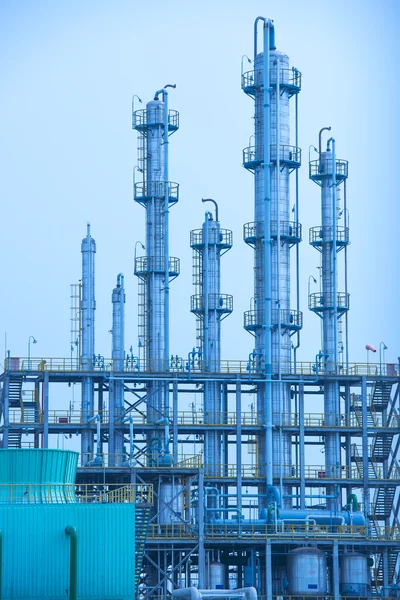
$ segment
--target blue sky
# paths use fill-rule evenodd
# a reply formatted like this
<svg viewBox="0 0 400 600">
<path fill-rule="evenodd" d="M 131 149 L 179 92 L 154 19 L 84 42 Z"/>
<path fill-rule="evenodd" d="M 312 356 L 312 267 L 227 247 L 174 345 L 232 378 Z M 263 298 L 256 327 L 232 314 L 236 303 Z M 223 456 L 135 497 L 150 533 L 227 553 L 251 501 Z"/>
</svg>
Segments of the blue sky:
<svg viewBox="0 0 400 600">
<path fill-rule="evenodd" d="M 181 257 L 181 276 L 171 284 L 171 352 L 185 356 L 195 343 L 195 320 L 189 311 L 193 267 L 188 232 L 201 226 L 205 212 L 200 197 L 214 197 L 219 203 L 221 225 L 234 231 L 234 247 L 223 259 L 223 292 L 234 294 L 234 313 L 223 323 L 223 358 L 245 360 L 252 347 L 252 338 L 241 327 L 252 293 L 252 251 L 242 242 L 242 224 L 253 220 L 253 177 L 241 167 L 241 153 L 253 131 L 253 102 L 240 90 L 240 66 L 242 54 L 252 54 L 254 18 L 259 14 L 275 20 L 277 46 L 303 74 L 303 88 L 300 97 L 300 145 L 303 149 L 303 166 L 300 172 L 300 218 L 305 236 L 301 246 L 301 302 L 305 323 L 300 359 L 311 360 L 319 349 L 319 321 L 307 309 L 307 283 L 310 273 L 317 277 L 318 253 L 308 246 L 308 228 L 320 223 L 319 190 L 307 176 L 308 146 L 317 143 L 318 129 L 331 124 L 339 157 L 349 160 L 348 201 L 352 242 L 349 248 L 350 336 L 350 360 L 365 361 L 365 344 L 387 343 L 387 361 L 395 361 L 400 354 L 398 297 L 400 268 L 398 169 L 399 28 L 400 3 L 390 0 L 287 1 L 282 3 L 222 1 L 184 2 L 179 0 L 143 2 L 4 0 L 0 3 L 1 114 L 0 187 L 2 202 L 2 234 L 0 238 L 3 289 L 0 299 L 0 337 L 5 331 L 12 356 L 26 356 L 28 336 L 36 336 L 35 356 L 69 356 L 69 285 L 81 279 L 80 244 L 90 220 L 97 245 L 96 268 L 96 352 L 110 356 L 111 294 L 118 272 L 124 272 L 127 291 L 127 348 L 137 343 L 137 285 L 133 272 L 133 249 L 136 241 L 144 239 L 144 210 L 132 201 L 132 169 L 136 162 L 136 135 L 131 129 L 131 96 L 136 93 L 146 102 L 166 83 L 178 84 L 170 94 L 170 106 L 180 111 L 181 129 L 170 139 L 170 178 L 180 183 L 181 202 L 171 210 L 171 255 Z"/>
</svg>

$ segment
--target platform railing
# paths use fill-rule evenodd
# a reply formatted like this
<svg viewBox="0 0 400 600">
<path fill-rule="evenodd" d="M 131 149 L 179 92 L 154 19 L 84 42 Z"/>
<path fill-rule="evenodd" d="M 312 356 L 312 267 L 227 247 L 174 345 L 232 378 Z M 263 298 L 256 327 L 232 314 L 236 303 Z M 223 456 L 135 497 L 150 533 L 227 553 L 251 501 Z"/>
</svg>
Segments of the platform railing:
<svg viewBox="0 0 400 600">
<path fill-rule="evenodd" d="M 178 426 L 236 427 L 237 419 L 236 412 L 230 411 L 226 412 L 222 411 L 210 412 L 206 416 L 202 408 L 195 411 L 178 411 L 177 416 Z M 304 413 L 304 427 L 321 429 L 328 428 L 351 428 L 358 429 L 362 428 L 362 413 L 357 410 L 347 414 L 336 414 L 330 415 L 330 423 L 327 423 L 324 413 Z M 94 413 L 78 410 L 48 410 L 48 424 L 63 427 L 88 424 L 89 420 L 93 418 Z M 43 424 L 44 416 L 42 411 L 32 412 L 24 414 L 21 408 L 9 408 L 9 424 L 25 426 Z M 389 415 L 377 412 L 372 415 L 373 422 L 368 424 L 368 428 L 400 428 L 400 414 Z M 249 427 L 262 427 L 263 424 L 257 413 L 255 411 L 241 413 L 241 425 Z M 299 413 L 292 413 L 282 413 L 282 427 L 300 427 Z M 150 425 L 145 412 L 137 411 L 130 411 L 129 416 L 135 425 Z M 116 418 L 116 425 L 128 429 L 129 425 L 124 411 L 120 419 Z M 100 414 L 101 425 L 109 425 L 109 410 L 103 410 Z M 280 422 L 280 413 L 273 413 L 273 422 Z M 97 425 L 92 422 L 90 426 L 94 429 Z M 122 426 L 121 422 L 122 416 L 125 421 Z"/>
<path fill-rule="evenodd" d="M 123 369 L 121 369 L 121 359 L 113 359 L 97 356 L 92 359 L 62 358 L 34 358 L 12 357 L 4 361 L 4 369 L 13 372 L 19 372 L 23 371 L 65 373 L 78 372 L 144 374 L 161 373 L 180 373 L 184 375 L 197 374 L 220 374 L 245 375 L 258 378 L 263 377 L 261 361 L 252 362 L 240 360 L 222 360 L 214 365 L 209 360 L 206 365 L 203 360 L 190 360 L 180 357 L 173 357 L 167 365 L 163 360 L 157 360 L 153 366 L 149 361 L 128 356 L 123 362 Z M 395 363 L 348 363 L 347 367 L 343 362 L 335 365 L 331 362 L 325 364 L 322 360 L 318 365 L 318 373 L 321 377 L 350 376 L 371 376 L 398 377 L 400 370 L 399 365 Z M 316 369 L 315 362 L 308 362 L 300 362 L 284 364 L 282 370 L 282 377 L 297 376 L 316 376 Z M 272 367 L 273 377 L 278 371 L 278 365 L 274 363 Z M 260 362 L 257 372 L 255 365 Z"/>
<path fill-rule="evenodd" d="M 324 539 L 372 539 L 382 541 L 395 541 L 400 540 L 400 527 L 379 527 L 375 535 L 371 536 L 367 526 L 329 525 L 305 524 L 258 524 L 244 523 L 233 520 L 228 524 L 204 524 L 204 534 L 206 539 L 246 539 L 260 540 L 264 538 L 319 540 Z M 149 528 L 148 539 L 196 539 L 198 535 L 197 525 L 176 522 L 172 524 L 151 524 Z"/>
<path fill-rule="evenodd" d="M 202 456 L 194 454 L 182 455 L 178 455 L 177 459 L 171 464 L 166 463 L 161 452 L 159 461 L 152 456 L 148 456 L 144 454 L 137 457 L 137 459 L 126 454 L 98 453 L 85 453 L 79 455 L 78 466 L 81 469 L 90 470 L 106 468 L 130 468 L 134 467 L 138 469 L 142 468 L 162 470 L 171 469 L 198 469 L 202 467 Z"/>
<path fill-rule="evenodd" d="M 0 504 L 48 504 L 93 503 L 153 503 L 153 488 L 151 484 L 129 484 L 117 483 L 105 486 L 98 484 L 68 484 L 50 483 L 42 484 L 38 483 L 10 484 L 0 483 Z"/>
</svg>

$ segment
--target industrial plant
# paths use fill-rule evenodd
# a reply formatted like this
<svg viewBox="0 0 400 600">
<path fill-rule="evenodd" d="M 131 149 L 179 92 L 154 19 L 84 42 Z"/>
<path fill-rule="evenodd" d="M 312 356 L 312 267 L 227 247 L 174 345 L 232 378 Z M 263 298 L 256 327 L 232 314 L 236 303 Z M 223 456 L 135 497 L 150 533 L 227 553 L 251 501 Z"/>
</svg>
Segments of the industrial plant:
<svg viewBox="0 0 400 600">
<path fill-rule="evenodd" d="M 249 309 L 243 314 L 243 327 L 255 340 L 249 356 L 222 356 L 221 339 L 235 305 L 228 289 L 220 289 L 225 255 L 232 247 L 234 234 L 219 221 L 218 198 L 198 198 L 204 203 L 205 221 L 187 235 L 193 257 L 193 293 L 189 299 L 194 329 L 185 333 L 188 354 L 179 357 L 170 345 L 170 305 L 173 301 L 173 283 L 180 273 L 180 258 L 170 256 L 169 223 L 179 209 L 179 185 L 170 179 L 169 158 L 180 115 L 170 107 L 173 85 L 160 88 L 141 109 L 137 98 L 131 110 L 138 152 L 133 191 L 138 217 L 145 220 L 145 240 L 135 245 L 134 274 L 138 279 L 138 352 L 125 347 L 126 300 L 123 274 L 116 271 L 116 286 L 110 291 L 112 310 L 112 351 L 95 346 L 95 232 L 88 226 L 81 247 L 82 267 L 81 282 L 71 287 L 71 356 L 63 358 L 31 357 L 31 337 L 27 357 L 16 357 L 8 350 L 1 376 L 0 527 L 0 599 L 62 598 L 140 600 L 223 598 L 282 600 L 400 598 L 399 448 L 400 444 L 399 365 L 384 362 L 385 346 L 366 349 L 380 362 L 354 363 L 349 356 L 349 322 L 351 284 L 347 275 L 350 237 L 346 183 L 352 172 L 329 121 L 308 135 L 316 145 L 308 168 L 310 183 L 320 187 L 320 206 L 311 230 L 305 233 L 299 220 L 299 171 L 302 161 L 298 130 L 298 101 L 303 75 L 276 46 L 274 22 L 258 16 L 254 24 L 254 54 L 250 70 L 241 74 L 241 87 L 255 113 L 250 145 L 243 150 L 242 166 L 254 176 L 253 221 L 243 224 L 243 240 L 254 252 L 254 287 L 249 293 Z M 298 359 L 303 323 L 300 301 L 300 243 L 308 238 L 321 274 L 318 293 L 308 284 L 308 307 L 322 335 L 315 335 L 315 351 L 307 363 Z M 58 389 L 72 384 L 80 395 L 77 405 L 58 406 Z M 34 561 L 30 559 L 23 533 L 45 540 Z M 78 452 L 53 448 L 59 434 L 72 439 Z M 39 560 L 48 566 L 41 579 L 34 575 Z"/>
</svg>

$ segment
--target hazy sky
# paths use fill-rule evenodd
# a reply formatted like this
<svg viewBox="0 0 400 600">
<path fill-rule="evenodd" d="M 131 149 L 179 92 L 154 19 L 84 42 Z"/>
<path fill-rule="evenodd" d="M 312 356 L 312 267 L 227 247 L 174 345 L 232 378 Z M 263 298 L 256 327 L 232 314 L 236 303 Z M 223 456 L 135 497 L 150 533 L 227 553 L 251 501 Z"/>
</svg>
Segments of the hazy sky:
<svg viewBox="0 0 400 600">
<path fill-rule="evenodd" d="M 331 124 L 339 157 L 349 160 L 348 198 L 351 244 L 349 248 L 350 336 L 350 360 L 365 361 L 365 344 L 387 343 L 386 359 L 393 362 L 400 354 L 399 296 L 400 220 L 398 183 L 399 161 L 399 47 L 400 3 L 395 0 L 304 0 L 277 2 L 219 0 L 153 2 L 74 0 L 0 0 L 1 102 L 0 186 L 2 203 L 0 333 L 7 332 L 8 346 L 13 356 L 26 356 L 29 335 L 39 339 L 32 351 L 35 356 L 70 356 L 69 285 L 82 277 L 80 245 L 89 220 L 96 243 L 96 352 L 110 357 L 111 295 L 119 271 L 125 274 L 127 297 L 127 347 L 137 344 L 137 283 L 133 273 L 133 251 L 136 240 L 144 240 L 144 209 L 132 201 L 132 167 L 137 163 L 136 133 L 131 130 L 131 96 L 136 93 L 146 102 L 166 83 L 178 84 L 170 93 L 170 107 L 180 111 L 181 128 L 170 140 L 170 179 L 180 183 L 180 203 L 171 209 L 171 255 L 181 257 L 181 276 L 171 284 L 171 352 L 185 356 L 195 343 L 195 319 L 188 309 L 193 288 L 189 230 L 201 227 L 205 215 L 201 197 L 213 197 L 219 202 L 221 226 L 234 230 L 234 247 L 223 259 L 223 293 L 234 294 L 234 313 L 223 323 L 223 358 L 246 359 L 254 340 L 241 328 L 252 292 L 253 251 L 243 243 L 242 225 L 253 220 L 253 177 L 241 167 L 242 151 L 253 132 L 253 102 L 240 90 L 240 66 L 242 54 L 252 55 L 254 18 L 260 14 L 275 20 L 277 48 L 290 56 L 291 63 L 303 73 L 303 87 L 300 97 L 300 145 L 303 149 L 303 166 L 300 172 L 300 217 L 304 233 L 301 248 L 301 303 L 305 321 L 300 358 L 311 361 L 319 349 L 319 319 L 307 311 L 307 284 L 310 273 L 317 277 L 318 253 L 308 245 L 308 228 L 320 224 L 319 188 L 307 179 L 308 145 L 317 143 L 318 129 Z"/>
</svg>

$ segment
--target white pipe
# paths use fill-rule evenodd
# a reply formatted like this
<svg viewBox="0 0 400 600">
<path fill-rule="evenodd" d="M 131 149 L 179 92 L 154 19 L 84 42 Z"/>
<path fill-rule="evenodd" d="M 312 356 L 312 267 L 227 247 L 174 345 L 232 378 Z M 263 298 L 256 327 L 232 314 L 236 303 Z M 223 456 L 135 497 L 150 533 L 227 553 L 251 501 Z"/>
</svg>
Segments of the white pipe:
<svg viewBox="0 0 400 600">
<path fill-rule="evenodd" d="M 96 432 L 97 438 L 96 449 L 96 453 L 98 456 L 101 454 L 101 450 L 100 429 L 101 420 L 100 422 L 100 416 L 97 412 L 97 414 L 90 418 L 87 422 L 88 424 L 93 422 L 96 421 Z"/>
<path fill-rule="evenodd" d="M 176 598 L 188 598 L 191 600 L 200 600 L 203 598 L 212 598 L 216 597 L 223 598 L 244 598 L 247 600 L 257 600 L 257 590 L 253 587 L 242 588 L 233 590 L 224 590 L 218 589 L 214 590 L 201 590 L 193 587 L 172 591 L 172 596 Z"/>
</svg>

